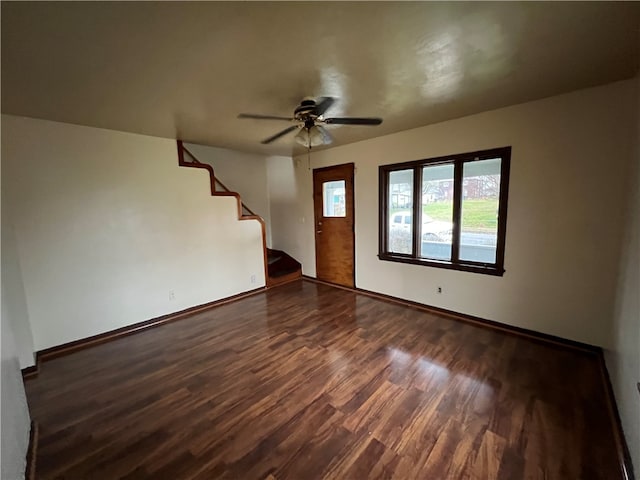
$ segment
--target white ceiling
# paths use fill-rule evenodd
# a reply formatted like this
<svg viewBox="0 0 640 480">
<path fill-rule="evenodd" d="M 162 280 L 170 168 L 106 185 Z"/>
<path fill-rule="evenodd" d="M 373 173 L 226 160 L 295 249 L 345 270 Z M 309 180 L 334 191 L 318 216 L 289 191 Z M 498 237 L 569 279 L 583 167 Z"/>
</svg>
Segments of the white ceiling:
<svg viewBox="0 0 640 480">
<path fill-rule="evenodd" d="M 326 116 L 380 116 L 385 122 L 379 127 L 353 126 L 330 127 L 336 144 L 343 144 L 577 89 L 631 77 L 638 71 L 640 3 L 593 2 L 505 3 L 341 2 L 283 3 L 127 2 L 2 2 L 2 112 L 153 135 L 265 154 L 291 154 L 294 148 L 293 133 L 265 147 L 259 141 L 289 126 L 286 122 L 236 119 L 239 112 L 290 116 L 302 97 L 334 96 L 340 98 Z"/>
</svg>

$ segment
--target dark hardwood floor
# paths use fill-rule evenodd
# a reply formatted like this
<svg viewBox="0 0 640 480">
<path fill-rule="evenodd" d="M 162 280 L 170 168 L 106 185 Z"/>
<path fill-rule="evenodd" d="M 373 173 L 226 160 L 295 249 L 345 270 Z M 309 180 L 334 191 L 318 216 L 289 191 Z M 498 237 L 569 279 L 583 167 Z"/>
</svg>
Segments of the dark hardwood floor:
<svg viewBox="0 0 640 480">
<path fill-rule="evenodd" d="M 329 286 L 300 280 L 178 321 L 42 363 L 39 376 L 26 382 L 31 413 L 41 426 L 36 470 L 41 479 L 214 479 L 377 479 L 617 479 L 620 475 L 597 357 L 449 319 Z"/>
</svg>

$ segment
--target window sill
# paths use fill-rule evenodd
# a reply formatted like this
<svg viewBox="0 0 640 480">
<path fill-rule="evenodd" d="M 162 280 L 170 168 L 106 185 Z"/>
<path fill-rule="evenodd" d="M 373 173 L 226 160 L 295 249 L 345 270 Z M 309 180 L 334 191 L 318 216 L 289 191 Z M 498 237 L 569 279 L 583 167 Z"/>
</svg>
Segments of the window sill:
<svg viewBox="0 0 640 480">
<path fill-rule="evenodd" d="M 377 256 L 380 260 L 411 264 L 424 266 L 469 272 L 497 276 L 503 276 L 505 271 L 504 268 L 500 268 L 495 265 L 488 265 L 469 263 L 455 263 L 444 261 L 440 261 L 429 259 L 420 259 L 412 257 L 408 255 L 385 253 L 381 253 Z"/>
</svg>

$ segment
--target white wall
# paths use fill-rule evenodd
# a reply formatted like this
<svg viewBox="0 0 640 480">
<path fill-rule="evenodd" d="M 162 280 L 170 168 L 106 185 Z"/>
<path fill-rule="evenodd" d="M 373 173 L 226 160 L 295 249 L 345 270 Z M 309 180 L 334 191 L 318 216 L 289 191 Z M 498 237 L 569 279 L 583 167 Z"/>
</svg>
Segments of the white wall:
<svg viewBox="0 0 640 480">
<path fill-rule="evenodd" d="M 613 342 L 611 350 L 606 351 L 607 368 L 608 368 L 627 442 L 637 474 L 640 467 L 640 395 L 636 386 L 640 379 L 640 209 L 640 124 L 637 117 L 636 155 L 635 172 L 631 177 L 631 189 L 632 194 L 627 208 L 625 208 L 627 229 L 623 238 L 623 253 L 618 284 L 615 313 L 613 317 Z M 637 93 L 638 105 L 638 117 L 640 117 L 640 78 L 639 76 Z"/>
<path fill-rule="evenodd" d="M 7 206 L 10 204 L 3 197 L 2 202 L 2 256 L 1 260 L 2 268 L 2 308 L 12 329 L 15 342 L 15 347 L 21 369 L 35 364 L 33 338 L 27 308 L 21 269 L 19 262 L 14 229 Z M 2 193 L 7 192 L 4 187 Z"/>
<path fill-rule="evenodd" d="M 1 377 L 0 390 L 0 412 L 1 434 L 0 463 L 0 478 L 15 480 L 24 478 L 29 437 L 30 425 L 30 418 L 22 378 L 19 358 L 15 348 L 17 343 L 13 330 L 14 322 L 9 321 L 11 313 L 7 304 L 6 285 L 15 283 L 15 279 L 10 277 L 15 273 L 14 269 L 6 272 L 4 267 L 5 257 L 5 226 L 7 222 L 3 212 L 1 229 L 3 250 L 2 254 L 2 280 L 0 332 L 1 341 L 0 346 L 0 373 Z"/>
<path fill-rule="evenodd" d="M 24 472 L 26 464 L 26 455 L 28 447 L 30 424 L 30 420 L 18 357 L 14 348 L 15 342 L 11 326 L 7 319 L 7 315 L 4 309 L 4 297 L 1 324 L 2 331 L 1 352 L 1 394 L 0 392 L 2 433 L 1 444 L 1 465 L 0 470 L 2 479 L 15 480 L 24 478 Z"/>
<path fill-rule="evenodd" d="M 272 231 L 272 242 L 273 248 L 284 251 L 298 260 L 294 252 L 301 252 L 306 248 L 302 243 L 306 240 L 304 236 L 297 234 L 293 230 L 297 224 L 302 224 L 306 221 L 302 205 L 298 203 L 299 193 L 294 166 L 294 160 L 290 157 L 275 156 L 267 158 L 267 171 Z"/>
<path fill-rule="evenodd" d="M 352 162 L 356 164 L 355 187 L 356 285 L 362 288 L 451 310 L 592 344 L 607 346 L 611 344 L 610 318 L 613 308 L 620 251 L 619 240 L 623 230 L 624 181 L 628 175 L 633 146 L 633 81 L 626 81 L 514 106 L 313 153 L 311 161 L 313 168 Z M 497 277 L 378 260 L 378 165 L 498 147 L 513 146 L 511 168 L 504 277 Z M 296 198 L 272 204 L 272 219 L 289 217 L 290 223 L 280 222 L 273 234 L 274 247 L 289 237 L 290 254 L 302 262 L 304 274 L 315 275 L 312 191 L 312 176 L 303 157 L 298 157 L 290 164 L 283 160 L 269 167 L 281 171 L 283 187 L 297 190 Z M 443 294 L 436 294 L 436 286 L 442 286 Z"/>
<path fill-rule="evenodd" d="M 210 197 L 208 173 L 204 170 L 178 167 L 175 141 L 87 127 L 2 115 L 2 147 L 3 177 L 12 218 L 35 349 L 39 350 L 215 300 L 265 285 L 261 231 L 258 221 L 238 221 L 235 198 Z M 169 292 L 174 291 L 175 299 L 170 301 Z"/>
<path fill-rule="evenodd" d="M 239 193 L 244 204 L 255 213 L 261 216 L 265 221 L 267 236 L 267 244 L 271 247 L 271 227 L 269 194 L 267 184 L 267 157 L 258 155 L 220 148 L 194 144 L 185 143 L 185 147 L 196 156 L 199 161 L 210 164 L 214 168 L 215 176 L 231 191 Z"/>
</svg>

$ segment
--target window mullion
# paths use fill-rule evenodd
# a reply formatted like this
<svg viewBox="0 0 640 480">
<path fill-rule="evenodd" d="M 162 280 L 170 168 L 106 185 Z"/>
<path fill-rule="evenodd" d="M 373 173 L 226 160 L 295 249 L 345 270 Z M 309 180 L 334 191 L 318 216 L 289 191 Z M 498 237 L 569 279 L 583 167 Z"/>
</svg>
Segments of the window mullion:
<svg viewBox="0 0 640 480">
<path fill-rule="evenodd" d="M 456 160 L 454 164 L 454 188 L 453 211 L 453 222 L 451 259 L 452 263 L 458 263 L 459 261 L 461 226 L 461 214 L 462 192 L 463 163 L 462 160 Z"/>
<path fill-rule="evenodd" d="M 412 245 L 412 257 L 417 258 L 419 257 L 420 247 L 420 228 L 422 217 L 420 212 L 421 204 L 421 194 L 422 170 L 419 166 L 415 166 L 413 173 L 413 211 L 412 216 L 413 220 L 412 225 L 412 236 L 413 240 Z"/>
<path fill-rule="evenodd" d="M 388 196 L 389 182 L 389 172 L 381 167 L 379 169 L 379 248 L 379 254 L 386 253 L 388 252 L 389 218 L 388 208 L 389 208 Z"/>
</svg>

